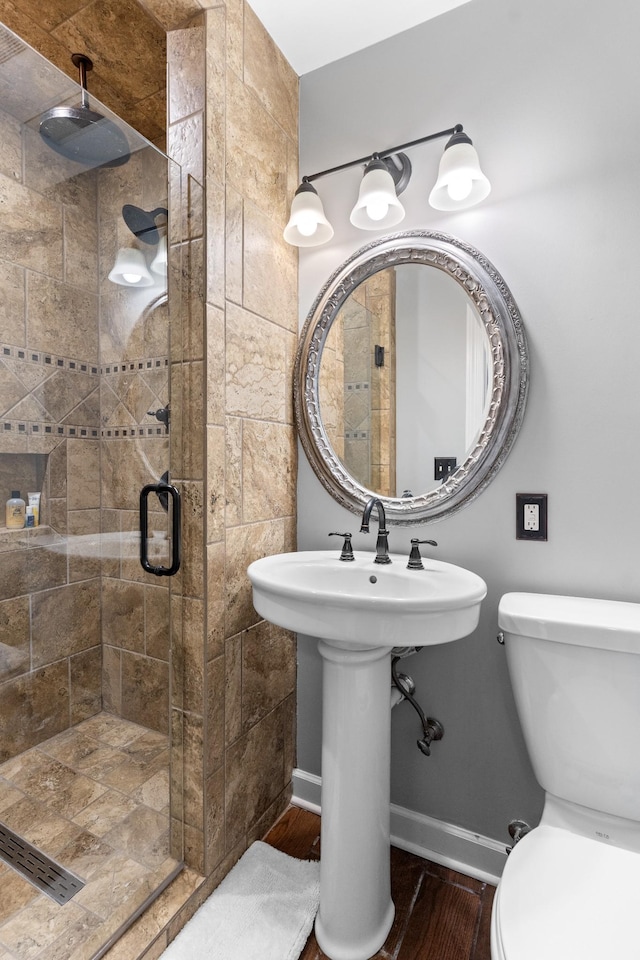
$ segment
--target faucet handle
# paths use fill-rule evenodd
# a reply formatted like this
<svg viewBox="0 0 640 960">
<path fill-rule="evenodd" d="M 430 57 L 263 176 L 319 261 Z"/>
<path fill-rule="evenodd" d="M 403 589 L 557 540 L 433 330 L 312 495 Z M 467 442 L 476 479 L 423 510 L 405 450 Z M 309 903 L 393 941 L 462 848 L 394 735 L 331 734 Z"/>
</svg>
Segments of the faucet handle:
<svg viewBox="0 0 640 960">
<path fill-rule="evenodd" d="M 411 550 L 407 566 L 408 569 L 424 569 L 419 547 L 420 544 L 429 544 L 434 546 L 438 546 L 436 541 L 427 539 L 425 540 L 421 540 L 417 538 L 411 538 Z"/>
<path fill-rule="evenodd" d="M 345 561 L 354 561 L 354 556 L 351 542 L 352 534 L 350 533 L 344 533 L 332 532 L 327 535 L 330 536 L 339 536 L 344 538 L 344 540 L 340 557 L 340 560 Z"/>
</svg>

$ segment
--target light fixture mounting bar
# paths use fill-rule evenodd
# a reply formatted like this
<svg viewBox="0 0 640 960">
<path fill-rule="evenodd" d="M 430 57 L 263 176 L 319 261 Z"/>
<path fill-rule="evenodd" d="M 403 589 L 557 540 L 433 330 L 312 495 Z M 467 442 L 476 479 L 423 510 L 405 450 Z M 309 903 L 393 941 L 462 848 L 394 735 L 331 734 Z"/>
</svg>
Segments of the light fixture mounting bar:
<svg viewBox="0 0 640 960">
<path fill-rule="evenodd" d="M 318 172 L 302 178 L 302 182 L 309 183 L 324 176 L 355 166 L 365 164 L 375 158 L 383 159 L 404 150 L 425 142 L 450 136 L 456 133 L 462 132 L 463 128 L 461 124 L 456 124 L 454 127 L 443 130 L 385 150 L 368 155 Z"/>
</svg>

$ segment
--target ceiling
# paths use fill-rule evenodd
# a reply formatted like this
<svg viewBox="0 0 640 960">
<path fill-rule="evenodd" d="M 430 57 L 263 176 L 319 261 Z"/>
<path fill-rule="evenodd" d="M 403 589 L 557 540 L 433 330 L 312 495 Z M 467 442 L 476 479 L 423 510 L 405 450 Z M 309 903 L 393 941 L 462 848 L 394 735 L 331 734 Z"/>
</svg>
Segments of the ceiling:
<svg viewBox="0 0 640 960">
<path fill-rule="evenodd" d="M 402 0 L 391 3 L 387 0 L 249 0 L 250 5 L 298 75 L 302 75 L 415 26 L 469 1 L 465 0 Z"/>
</svg>

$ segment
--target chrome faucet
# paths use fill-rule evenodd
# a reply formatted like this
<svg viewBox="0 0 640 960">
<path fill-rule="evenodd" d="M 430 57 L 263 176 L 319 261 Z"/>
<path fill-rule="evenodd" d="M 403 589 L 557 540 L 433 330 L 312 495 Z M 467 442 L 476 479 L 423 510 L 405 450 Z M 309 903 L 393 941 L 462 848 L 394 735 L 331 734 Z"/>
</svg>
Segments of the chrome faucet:
<svg viewBox="0 0 640 960">
<path fill-rule="evenodd" d="M 384 508 L 380 499 L 371 496 L 364 507 L 360 531 L 368 534 L 370 517 L 373 507 L 377 507 L 378 525 L 378 534 L 376 546 L 376 556 L 374 562 L 380 564 L 387 564 L 392 562 L 389 556 L 388 547 L 388 531 L 386 528 L 386 518 Z"/>
</svg>

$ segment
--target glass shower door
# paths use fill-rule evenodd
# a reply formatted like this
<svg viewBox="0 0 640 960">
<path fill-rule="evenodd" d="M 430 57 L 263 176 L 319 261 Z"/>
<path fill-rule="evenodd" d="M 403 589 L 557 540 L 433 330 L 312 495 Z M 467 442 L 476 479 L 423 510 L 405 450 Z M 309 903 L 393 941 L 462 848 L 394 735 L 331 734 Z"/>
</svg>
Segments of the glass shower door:
<svg viewBox="0 0 640 960">
<path fill-rule="evenodd" d="M 105 108 L 91 104 L 122 132 L 129 149 L 125 160 L 113 165 L 81 163 L 52 151 L 39 133 L 40 117 L 54 105 L 78 103 L 79 87 L 2 27 L 0 31 L 0 350 L 0 499 L 7 500 L 14 491 L 35 505 L 26 526 L 0 524 L 0 872 L 6 908 L 0 914 L 0 953 L 27 954 L 87 959 L 100 957 L 124 926 L 182 869 L 181 731 L 172 687 L 179 690 L 180 616 L 172 617 L 172 595 L 180 585 L 163 572 L 175 565 L 179 522 L 172 481 L 179 473 L 180 446 L 171 432 L 181 410 L 171 376 L 181 361 L 181 270 L 166 267 L 181 251 L 167 250 L 168 217 L 181 218 L 168 191 L 180 192 L 180 169 Z M 27 852 L 32 848 L 74 878 L 65 907 L 48 879 L 29 874 L 5 852 L 17 839 Z M 143 521 L 149 570 L 141 565 L 140 494 L 148 485 Z"/>
</svg>

